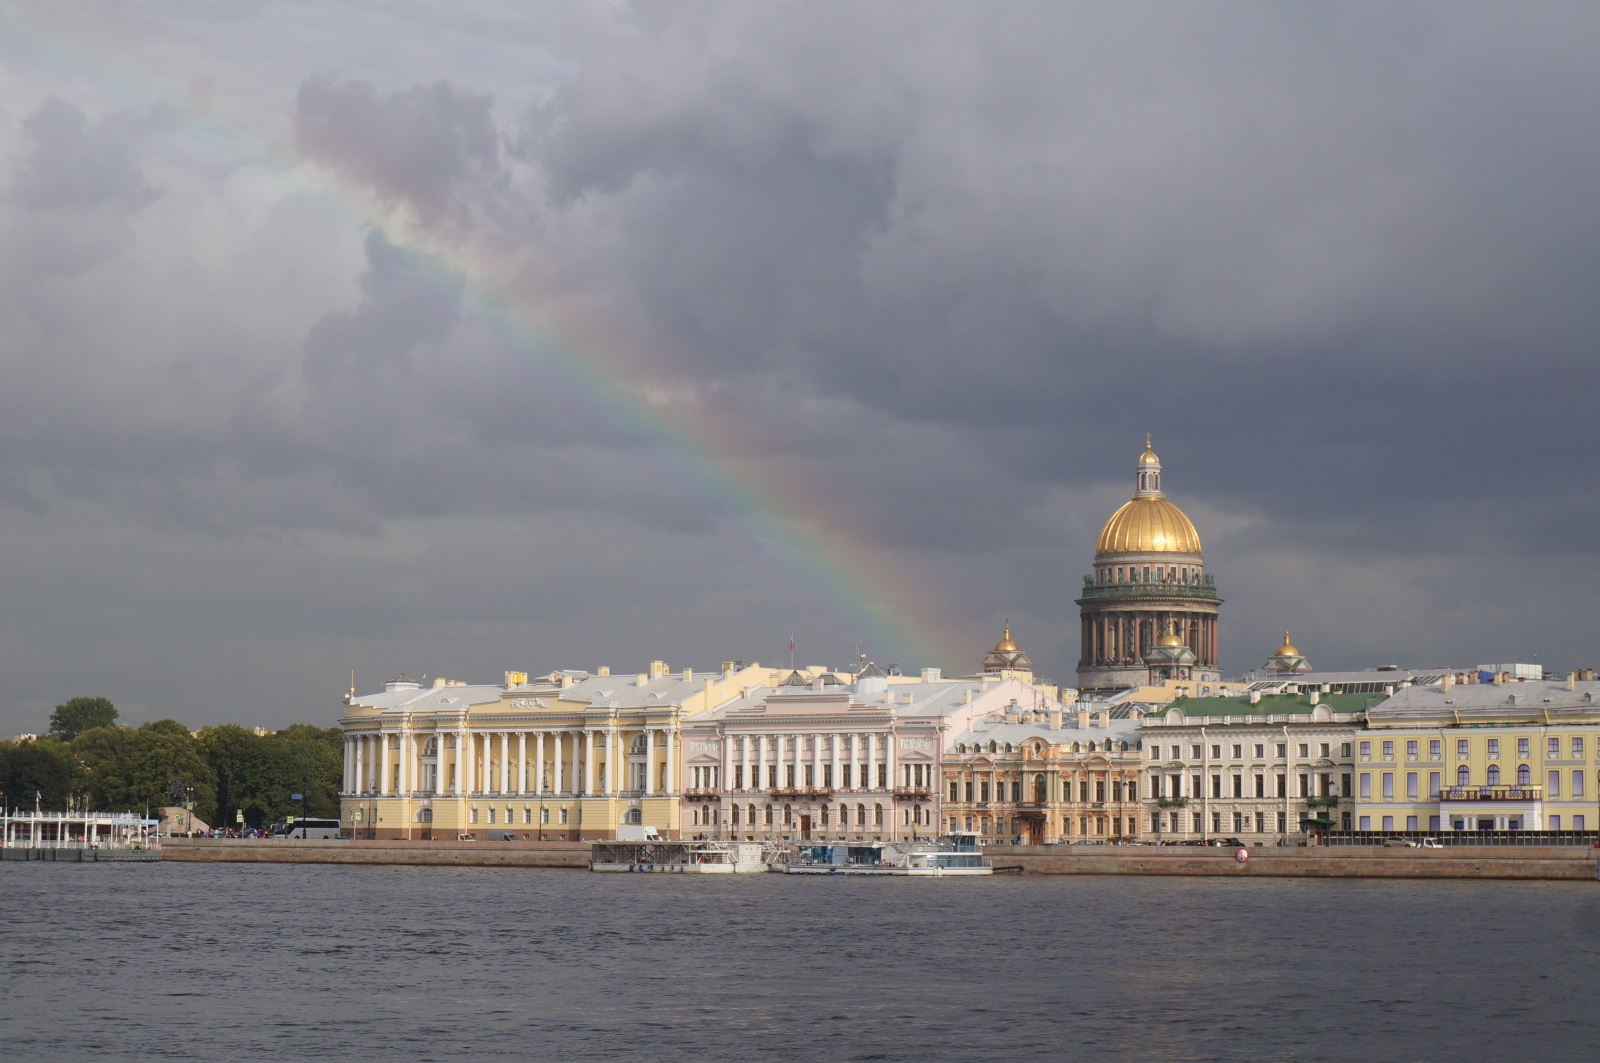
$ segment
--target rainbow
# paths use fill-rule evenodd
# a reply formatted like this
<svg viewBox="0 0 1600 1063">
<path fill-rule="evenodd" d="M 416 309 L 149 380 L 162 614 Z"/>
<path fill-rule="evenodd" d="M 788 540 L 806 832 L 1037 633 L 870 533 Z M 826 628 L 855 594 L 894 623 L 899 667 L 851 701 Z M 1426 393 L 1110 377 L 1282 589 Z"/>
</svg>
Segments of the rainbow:
<svg viewBox="0 0 1600 1063">
<path fill-rule="evenodd" d="M 949 610 L 926 595 L 926 581 L 909 573 L 897 559 L 869 546 L 853 530 L 848 515 L 826 509 L 827 492 L 776 482 L 743 456 L 756 451 L 722 417 L 686 417 L 623 381 L 650 376 L 650 348 L 584 311 L 573 300 L 530 290 L 526 272 L 505 254 L 382 202 L 366 187 L 336 172 L 308 166 L 259 130 L 267 121 L 211 91 L 198 93 L 129 64 L 115 28 L 52 4 L 27 17 L 0 7 L 0 36 L 30 59 L 97 92 L 117 107 L 149 113 L 189 165 L 226 171 L 243 166 L 262 166 L 344 224 L 378 228 L 402 254 L 407 271 L 441 298 L 459 299 L 466 317 L 490 329 L 549 372 L 609 424 L 635 440 L 707 500 L 712 511 L 738 528 L 757 557 L 775 559 L 799 587 L 841 623 L 840 635 L 859 638 L 874 659 L 914 664 L 972 657 Z M 775 648 L 789 638 L 788 627 L 773 633 Z"/>
</svg>

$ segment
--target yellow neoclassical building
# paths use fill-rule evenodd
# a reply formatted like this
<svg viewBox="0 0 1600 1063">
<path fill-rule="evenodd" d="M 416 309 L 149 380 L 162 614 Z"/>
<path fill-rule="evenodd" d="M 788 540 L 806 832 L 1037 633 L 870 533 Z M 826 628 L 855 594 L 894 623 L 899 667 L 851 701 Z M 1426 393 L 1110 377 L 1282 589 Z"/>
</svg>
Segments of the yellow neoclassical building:
<svg viewBox="0 0 1600 1063">
<path fill-rule="evenodd" d="M 796 670 L 737 662 L 715 672 L 673 671 L 657 660 L 644 673 L 614 676 L 607 667 L 594 672 L 558 671 L 531 680 L 525 673 L 507 673 L 505 685 L 472 685 L 438 678 L 425 686 L 401 674 L 374 695 L 348 694 L 342 723 L 346 745 L 341 818 L 347 834 L 360 838 L 447 840 L 471 834 L 474 838 L 581 839 L 613 837 L 622 824 L 652 825 L 666 838 L 681 832 L 680 723 L 757 687 L 775 685 Z M 818 679 L 826 669 L 801 668 L 799 674 Z"/>
</svg>

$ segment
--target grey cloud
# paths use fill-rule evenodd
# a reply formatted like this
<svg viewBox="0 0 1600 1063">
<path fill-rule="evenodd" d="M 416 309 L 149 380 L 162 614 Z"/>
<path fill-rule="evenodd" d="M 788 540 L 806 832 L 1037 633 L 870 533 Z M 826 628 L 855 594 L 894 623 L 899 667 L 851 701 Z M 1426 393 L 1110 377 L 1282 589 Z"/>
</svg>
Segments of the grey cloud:
<svg viewBox="0 0 1600 1063">
<path fill-rule="evenodd" d="M 426 218 L 449 212 L 461 194 L 477 182 L 494 179 L 500 155 L 498 134 L 491 118 L 491 100 L 443 82 L 381 97 L 371 83 L 322 77 L 303 82 L 298 94 L 294 116 L 295 137 L 302 150 L 322 163 L 344 171 L 394 201 L 407 203 Z"/>
<path fill-rule="evenodd" d="M 16 162 L 10 190 L 21 204 L 33 210 L 63 211 L 102 207 L 137 208 L 150 203 L 159 193 L 146 181 L 136 157 L 135 144 L 138 138 L 126 116 L 114 116 L 91 123 L 82 110 L 71 103 L 54 97 L 46 100 L 22 123 L 25 136 L 24 153 Z"/>
</svg>

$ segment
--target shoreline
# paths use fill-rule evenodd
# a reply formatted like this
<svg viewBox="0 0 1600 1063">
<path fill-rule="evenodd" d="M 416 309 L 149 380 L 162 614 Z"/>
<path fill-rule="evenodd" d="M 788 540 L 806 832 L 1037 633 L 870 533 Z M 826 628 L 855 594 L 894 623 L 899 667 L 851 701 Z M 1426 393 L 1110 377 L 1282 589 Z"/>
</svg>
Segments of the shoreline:
<svg viewBox="0 0 1600 1063">
<path fill-rule="evenodd" d="M 1586 847 L 1462 847 L 1430 850 L 1353 847 L 1252 849 L 1248 862 L 1237 862 L 1234 849 L 1127 847 L 1104 852 L 1062 851 L 1062 847 L 1020 846 L 986 851 L 996 868 L 1020 868 L 1023 874 L 1344 878 L 1481 879 L 1597 881 L 1596 851 Z M 306 863 L 470 867 L 522 867 L 587 869 L 590 842 L 464 842 L 225 840 L 164 838 L 161 851 L 164 862 Z"/>
</svg>

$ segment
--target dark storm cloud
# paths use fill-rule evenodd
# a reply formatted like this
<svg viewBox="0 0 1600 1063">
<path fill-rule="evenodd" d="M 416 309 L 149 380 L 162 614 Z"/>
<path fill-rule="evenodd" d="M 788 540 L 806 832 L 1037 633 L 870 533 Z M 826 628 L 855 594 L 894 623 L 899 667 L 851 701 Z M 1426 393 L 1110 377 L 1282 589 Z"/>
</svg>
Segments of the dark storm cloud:
<svg viewBox="0 0 1600 1063">
<path fill-rule="evenodd" d="M 770 655 L 766 629 L 799 626 L 803 646 L 862 636 L 740 526 L 717 481 L 659 452 L 605 387 L 631 392 L 671 426 L 714 420 L 749 478 L 827 545 L 860 542 L 925 586 L 972 659 L 917 662 L 970 667 L 1008 614 L 1043 672 L 1067 680 L 1076 656 L 1073 595 L 1101 520 L 1127 493 L 1143 432 L 1154 432 L 1171 496 L 1194 515 L 1225 593 L 1225 665 L 1255 666 L 1287 622 L 1318 665 L 1455 659 L 1523 651 L 1592 664 L 1593 631 L 1571 578 L 1595 565 L 1596 351 L 1600 71 L 1589 54 L 1600 20 L 1592 7 L 1390 6 L 834 5 L 769 3 L 572 7 L 488 44 L 457 4 L 383 17 L 415 29 L 390 61 L 344 59 L 341 30 L 375 25 L 370 9 L 317 4 L 317 19 L 238 16 L 230 40 L 273 26 L 250 57 L 303 160 L 371 191 L 375 216 L 334 219 L 274 166 L 196 167 L 163 108 L 107 107 L 68 91 L 0 98 L 11 154 L 0 212 L 0 357 L 10 383 L 0 398 L 0 493 L 20 531 L 0 533 L 36 575 L 13 579 L 35 632 L 0 630 L 0 668 L 51 650 L 161 688 L 163 631 L 226 657 L 229 625 L 250 635 L 248 673 L 263 684 L 320 668 L 336 694 L 348 665 L 492 675 L 499 668 Z M 506 328 L 448 268 L 486 249 L 515 270 L 534 304 L 575 305 L 644 352 L 632 371 L 577 381 L 544 337 Z M 571 77 L 513 91 L 531 47 Z M 191 705 L 230 677 L 220 663 L 184 680 Z M 430 261 L 407 240 L 418 220 L 456 258 Z M 213 15 L 169 16 L 204 39 Z M 142 639 L 113 645 L 127 622 Z"/>
</svg>

